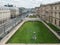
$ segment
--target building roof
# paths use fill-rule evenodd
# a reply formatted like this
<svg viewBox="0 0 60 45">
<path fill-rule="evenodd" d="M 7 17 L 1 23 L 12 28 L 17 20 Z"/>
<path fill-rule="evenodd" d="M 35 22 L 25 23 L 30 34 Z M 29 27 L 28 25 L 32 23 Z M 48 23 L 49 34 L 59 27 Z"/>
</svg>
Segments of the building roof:
<svg viewBox="0 0 60 45">
<path fill-rule="evenodd" d="M 18 10 L 18 8 L 16 7 L 10 7 L 0 6 L 0 10 Z"/>
<path fill-rule="evenodd" d="M 60 2 L 54 2 L 56 3 L 46 4 L 42 4 L 39 6 L 51 6 L 60 4 Z"/>
</svg>

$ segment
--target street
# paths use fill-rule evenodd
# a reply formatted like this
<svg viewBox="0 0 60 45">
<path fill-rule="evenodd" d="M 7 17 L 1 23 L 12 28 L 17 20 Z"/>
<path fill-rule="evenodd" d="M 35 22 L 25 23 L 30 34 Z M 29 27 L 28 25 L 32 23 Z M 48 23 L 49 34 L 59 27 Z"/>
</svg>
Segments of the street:
<svg viewBox="0 0 60 45">
<path fill-rule="evenodd" d="M 22 14 L 22 15 L 12 19 L 10 19 L 5 22 L 1 24 L 0 25 L 0 39 L 7 35 L 11 30 L 13 28 L 19 23 L 22 21 L 20 20 L 22 20 L 28 15 L 30 14 L 28 13 L 24 14 Z"/>
</svg>

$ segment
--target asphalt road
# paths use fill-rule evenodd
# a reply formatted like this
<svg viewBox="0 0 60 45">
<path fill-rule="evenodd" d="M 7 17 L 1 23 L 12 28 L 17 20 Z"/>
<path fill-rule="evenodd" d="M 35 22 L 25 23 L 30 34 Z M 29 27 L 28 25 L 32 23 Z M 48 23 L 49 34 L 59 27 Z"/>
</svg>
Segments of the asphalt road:
<svg viewBox="0 0 60 45">
<path fill-rule="evenodd" d="M 22 15 L 13 19 L 10 19 L 5 22 L 2 24 L 0 24 L 0 37 L 4 37 L 4 35 L 8 32 L 10 32 L 12 28 L 18 24 L 20 21 L 21 23 L 21 19 L 22 20 L 28 15 L 30 14 L 28 13 L 24 14 L 22 14 Z"/>
<path fill-rule="evenodd" d="M 2 25 L 0 25 L 0 36 L 8 31 L 10 31 L 12 27 L 13 28 L 15 25 L 19 24 L 17 23 L 21 21 L 20 18 L 13 18 L 15 19 L 11 19 L 6 22 Z"/>
</svg>

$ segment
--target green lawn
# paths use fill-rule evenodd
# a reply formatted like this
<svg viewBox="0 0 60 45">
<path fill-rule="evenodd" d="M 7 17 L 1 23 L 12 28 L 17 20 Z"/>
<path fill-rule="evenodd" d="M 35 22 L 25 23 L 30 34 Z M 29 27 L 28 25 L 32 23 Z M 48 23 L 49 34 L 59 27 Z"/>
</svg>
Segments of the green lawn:
<svg viewBox="0 0 60 45">
<path fill-rule="evenodd" d="M 30 22 L 26 22 L 21 26 L 23 27 L 19 28 L 17 32 L 9 39 L 7 43 L 30 43 L 28 44 L 33 43 L 60 43 L 60 40 L 58 39 L 57 38 L 54 34 L 50 32 L 48 28 L 41 22 L 37 21 L 33 22 L 29 21 Z M 32 39 L 32 38 L 34 34 L 33 32 L 37 32 L 36 33 L 35 35 L 37 39 L 35 40 L 36 39 Z"/>
<path fill-rule="evenodd" d="M 29 16 L 29 18 L 36 18 L 38 16 Z"/>
</svg>

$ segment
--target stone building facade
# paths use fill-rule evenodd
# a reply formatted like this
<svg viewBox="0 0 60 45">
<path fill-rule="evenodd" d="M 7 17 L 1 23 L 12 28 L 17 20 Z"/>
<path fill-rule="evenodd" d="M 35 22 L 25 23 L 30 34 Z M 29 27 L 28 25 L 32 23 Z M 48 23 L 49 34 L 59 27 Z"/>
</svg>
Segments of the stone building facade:
<svg viewBox="0 0 60 45">
<path fill-rule="evenodd" d="M 4 7 L 0 7 L 0 23 L 4 22 L 9 19 L 10 19 L 10 14 L 11 16 L 10 11 L 9 9 L 8 11 L 8 9 Z"/>
<path fill-rule="evenodd" d="M 10 9 L 10 12 L 11 16 L 9 17 L 14 18 L 18 16 L 19 16 L 19 12 L 20 14 L 19 9 L 20 8 L 14 7 L 6 7 L 9 11 Z"/>
<path fill-rule="evenodd" d="M 56 27 L 60 27 L 60 2 L 51 4 L 41 5 L 37 11 L 37 12 L 42 20 L 45 20 L 46 22 L 53 23 L 51 24 L 58 26 Z"/>
<path fill-rule="evenodd" d="M 8 7 L 0 6 L 0 24 L 7 21 L 7 20 L 17 17 L 20 15 L 19 12 L 20 14 L 19 9 L 20 8 L 14 7 Z M 13 18 L 11 18 L 11 17 L 12 17 Z"/>
</svg>

